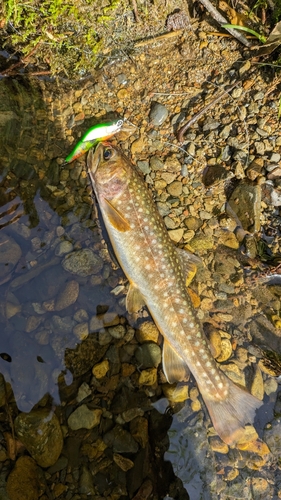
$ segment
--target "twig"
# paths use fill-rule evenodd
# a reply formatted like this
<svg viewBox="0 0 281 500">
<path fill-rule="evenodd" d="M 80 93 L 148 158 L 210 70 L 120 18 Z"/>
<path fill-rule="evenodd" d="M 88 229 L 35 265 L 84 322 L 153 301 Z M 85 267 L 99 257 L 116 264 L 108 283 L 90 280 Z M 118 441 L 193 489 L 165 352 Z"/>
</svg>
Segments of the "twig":
<svg viewBox="0 0 281 500">
<path fill-rule="evenodd" d="M 11 71 L 15 68 L 21 65 L 26 63 L 30 56 L 32 56 L 37 49 L 38 47 L 41 43 L 41 41 L 35 45 L 35 46 L 26 56 L 16 63 L 12 65 L 8 68 L 2 72 L 1 71 L 0 76 L 10 76 Z"/>
<path fill-rule="evenodd" d="M 184 30 L 182 28 L 181 30 L 177 30 L 165 33 L 161 35 L 138 42 L 134 44 L 134 47 L 140 47 L 160 41 L 166 39 L 172 38 L 178 36 L 182 34 Z"/>
<path fill-rule="evenodd" d="M 228 87 L 221 93 L 216 97 L 207 105 L 196 114 L 183 126 L 182 126 L 178 132 L 178 138 L 179 142 L 183 142 L 183 137 L 189 127 L 195 123 L 202 116 L 214 105 L 218 102 L 224 97 L 234 88 L 240 83 L 240 80 L 239 80 L 235 82 L 235 83 Z"/>
<path fill-rule="evenodd" d="M 131 0 L 131 2 L 134 14 L 135 20 L 137 23 L 140 22 L 139 15 L 138 16 L 138 11 L 137 7 L 136 0 Z"/>
<path fill-rule="evenodd" d="M 212 16 L 220 25 L 225 24 L 229 23 L 228 22 L 215 8 L 211 3 L 209 0 L 199 0 L 201 3 L 209 12 Z M 242 34 L 231 28 L 225 28 L 229 33 L 243 44 L 248 47 L 251 47 L 251 44 Z"/>
</svg>

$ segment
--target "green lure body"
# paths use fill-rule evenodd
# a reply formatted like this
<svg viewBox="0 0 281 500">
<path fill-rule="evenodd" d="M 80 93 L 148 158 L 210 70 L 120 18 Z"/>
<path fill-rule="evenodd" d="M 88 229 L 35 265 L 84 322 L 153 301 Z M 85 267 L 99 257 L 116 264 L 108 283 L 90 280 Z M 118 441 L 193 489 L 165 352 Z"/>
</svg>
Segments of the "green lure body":
<svg viewBox="0 0 281 500">
<path fill-rule="evenodd" d="M 100 141 L 105 140 L 111 137 L 115 134 L 120 131 L 123 125 L 123 120 L 117 120 L 115 121 L 96 125 L 92 127 L 87 131 L 76 145 L 69 155 L 65 158 L 65 163 L 69 163 L 75 160 L 84 154 L 92 147 Z"/>
</svg>

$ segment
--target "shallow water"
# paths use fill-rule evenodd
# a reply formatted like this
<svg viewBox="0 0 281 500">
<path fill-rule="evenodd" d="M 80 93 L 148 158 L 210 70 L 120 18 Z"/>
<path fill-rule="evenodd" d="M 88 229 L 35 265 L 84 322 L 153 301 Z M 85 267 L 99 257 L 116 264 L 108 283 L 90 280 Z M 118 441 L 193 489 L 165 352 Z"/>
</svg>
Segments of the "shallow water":
<svg viewBox="0 0 281 500">
<path fill-rule="evenodd" d="M 134 497 L 147 479 L 152 483 L 153 498 L 166 498 L 200 500 L 237 498 L 276 498 L 280 479 L 275 457 L 263 461 L 258 455 L 234 449 L 225 454 L 214 452 L 209 443 L 209 419 L 204 410 L 192 411 L 189 401 L 170 412 L 170 404 L 163 396 L 160 384 L 142 386 L 137 383 L 142 366 L 138 366 L 134 355 L 140 344 L 134 335 L 140 323 L 150 319 L 146 310 L 137 321 L 128 320 L 124 305 L 125 287 L 117 297 L 110 291 L 125 282 L 121 271 L 112 265 L 94 215 L 83 160 L 70 166 L 66 176 L 60 165 L 67 152 L 63 121 L 64 103 L 56 97 L 53 103 L 42 82 L 33 86 L 26 80 L 10 80 L 0 81 L 0 145 L 3 152 L 1 162 L 0 265 L 0 324 L 0 370 L 9 384 L 5 394 L 6 409 L 10 404 L 12 419 L 18 411 L 29 412 L 34 406 L 55 408 L 65 428 L 67 419 L 77 405 L 77 390 L 85 381 L 91 389 L 86 401 L 90 408 L 103 408 L 103 417 L 99 427 L 89 432 L 68 430 L 66 442 L 95 442 L 106 435 L 109 443 L 106 454 L 101 456 L 105 464 L 95 468 L 95 460 L 87 453 L 82 456 L 76 447 L 76 455 L 64 450 L 73 487 L 64 498 L 71 500 L 80 489 L 81 498 L 103 498 L 115 492 L 111 498 L 148 498 L 150 494 Z M 114 422 L 132 432 L 131 417 L 126 417 L 125 411 L 139 409 L 132 419 L 145 417 L 148 422 L 148 440 L 134 448 L 129 445 L 119 448 L 109 435 Z M 260 423 L 257 427 L 261 438 L 265 424 L 271 420 L 276 394 L 271 394 L 261 412 Z M 67 257 L 87 248 L 96 257 L 89 268 L 84 255 L 67 270 Z M 110 369 L 104 378 L 92 377 L 91 369 L 105 359 L 110 361 Z M 134 463 L 128 472 L 116 465 L 112 458 L 117 452 Z M 260 490 L 253 486 L 256 477 L 265 479 L 269 483 Z M 85 484 L 84 466 L 90 470 L 93 489 Z M 1 463 L 4 475 L 14 467 L 9 459 Z M 50 472 L 46 477 L 51 486 L 59 478 Z M 120 337 L 117 330 L 109 334 L 108 327 L 124 326 Z M 225 489 L 225 475 L 233 470 L 239 472 L 229 479 Z M 2 432 L 9 430 L 9 418 L 2 420 Z"/>
</svg>

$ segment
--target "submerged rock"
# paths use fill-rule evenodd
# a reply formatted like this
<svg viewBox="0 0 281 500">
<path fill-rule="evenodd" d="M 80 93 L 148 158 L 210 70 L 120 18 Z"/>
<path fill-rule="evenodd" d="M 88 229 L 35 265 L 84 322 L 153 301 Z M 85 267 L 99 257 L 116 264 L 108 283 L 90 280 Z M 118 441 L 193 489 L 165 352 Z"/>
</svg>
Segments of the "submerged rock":
<svg viewBox="0 0 281 500">
<path fill-rule="evenodd" d="M 20 247 L 13 238 L 9 237 L 4 234 L 0 234 L 0 279 L 4 277 L 9 274 L 18 262 L 22 254 Z"/>
<path fill-rule="evenodd" d="M 69 254 L 63 259 L 62 264 L 63 268 L 67 271 L 73 274 L 76 274 L 80 276 L 89 276 L 93 274 L 97 274 L 102 269 L 103 265 L 102 259 L 91 250 L 86 248 L 81 250 L 76 251 Z"/>
<path fill-rule="evenodd" d="M 17 435 L 28 451 L 37 463 L 42 467 L 49 467 L 55 463 L 60 455 L 63 445 L 63 438 L 62 433 L 58 419 L 54 413 L 47 409 L 36 409 L 27 414 L 22 413 L 17 416 L 15 420 L 15 430 Z"/>
<path fill-rule="evenodd" d="M 78 297 L 79 293 L 79 284 L 76 280 L 72 280 L 68 282 L 67 282 L 65 286 L 61 291 L 58 296 L 55 305 L 55 309 L 56 311 L 60 311 L 66 308 L 75 303 Z"/>
<path fill-rule="evenodd" d="M 100 422 L 102 411 L 101 409 L 90 410 L 85 403 L 79 407 L 72 413 L 68 419 L 68 423 L 69 427 L 73 430 L 77 430 L 82 428 L 91 429 L 97 426 Z"/>
</svg>

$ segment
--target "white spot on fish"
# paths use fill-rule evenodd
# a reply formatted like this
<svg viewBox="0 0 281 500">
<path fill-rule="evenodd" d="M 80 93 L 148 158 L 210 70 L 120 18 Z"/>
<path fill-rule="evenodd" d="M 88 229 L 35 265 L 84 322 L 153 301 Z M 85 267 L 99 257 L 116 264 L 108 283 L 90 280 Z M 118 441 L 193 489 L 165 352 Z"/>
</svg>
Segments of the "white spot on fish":
<svg viewBox="0 0 281 500">
<path fill-rule="evenodd" d="M 151 265 L 150 264 L 146 264 L 148 265 L 145 265 L 145 269 L 150 270 L 151 269 Z"/>
<path fill-rule="evenodd" d="M 175 303 L 179 304 L 180 303 L 180 299 L 179 298 L 175 298 Z"/>
<path fill-rule="evenodd" d="M 201 338 L 201 332 L 198 332 L 196 335 L 197 338 Z"/>
<path fill-rule="evenodd" d="M 184 309 L 180 308 L 182 309 L 179 309 L 179 313 L 182 314 L 184 314 L 185 310 L 184 312 Z"/>
<path fill-rule="evenodd" d="M 196 341 L 194 345 L 197 347 L 201 346 L 200 345 L 200 342 L 198 341 Z"/>
<path fill-rule="evenodd" d="M 186 319 L 188 318 L 183 318 L 182 322 L 186 324 L 188 320 Z"/>
<path fill-rule="evenodd" d="M 213 375 L 217 372 L 216 371 L 213 367 L 211 370 L 211 374 Z"/>
<path fill-rule="evenodd" d="M 172 322 L 172 326 L 175 327 L 177 326 L 177 322 Z"/>
<path fill-rule="evenodd" d="M 221 389 L 223 388 L 223 384 L 221 381 L 218 385 L 218 388 Z"/>
<path fill-rule="evenodd" d="M 211 367 L 211 363 L 209 360 L 206 364 L 206 367 Z"/>
<path fill-rule="evenodd" d="M 189 327 L 190 326 L 192 329 L 194 327 L 194 323 L 190 323 Z"/>
</svg>

